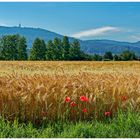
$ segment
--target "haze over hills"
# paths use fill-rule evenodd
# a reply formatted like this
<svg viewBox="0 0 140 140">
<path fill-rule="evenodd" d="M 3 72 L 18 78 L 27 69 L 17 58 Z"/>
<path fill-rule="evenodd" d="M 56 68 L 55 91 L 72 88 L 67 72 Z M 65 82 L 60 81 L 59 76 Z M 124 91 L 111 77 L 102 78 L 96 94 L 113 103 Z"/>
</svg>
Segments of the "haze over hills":
<svg viewBox="0 0 140 140">
<path fill-rule="evenodd" d="M 140 41 L 133 43 L 126 42 L 122 42 L 110 40 L 79 40 L 79 41 L 81 45 L 81 51 L 82 49 L 85 53 L 92 54 L 96 53 L 98 54 L 102 54 L 106 52 L 106 51 L 110 51 L 115 54 L 118 53 L 120 53 L 125 50 L 129 50 L 128 49 L 135 52 L 138 55 L 140 55 Z M 43 39 L 47 42 L 48 40 L 53 39 L 56 37 L 60 38 L 61 40 L 63 37 L 63 35 L 43 29 L 39 28 L 21 27 L 8 27 L 0 26 L 0 36 L 14 34 L 19 34 L 23 36 L 27 39 L 28 49 L 30 49 L 34 40 L 34 39 L 38 37 Z M 70 42 L 73 41 L 74 38 L 70 37 L 69 38 Z"/>
</svg>

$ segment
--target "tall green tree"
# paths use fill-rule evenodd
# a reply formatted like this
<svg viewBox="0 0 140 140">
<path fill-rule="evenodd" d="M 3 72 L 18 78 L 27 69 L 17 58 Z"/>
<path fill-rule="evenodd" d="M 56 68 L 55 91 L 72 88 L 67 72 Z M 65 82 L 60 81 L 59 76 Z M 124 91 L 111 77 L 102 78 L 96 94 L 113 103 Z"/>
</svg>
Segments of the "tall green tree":
<svg viewBox="0 0 140 140">
<path fill-rule="evenodd" d="M 3 55 L 3 40 L 4 39 L 0 38 L 0 60 L 4 60 Z"/>
<path fill-rule="evenodd" d="M 0 41 L 0 50 L 1 58 L 4 60 L 17 60 L 18 56 L 18 51 L 17 49 L 18 43 L 20 36 L 18 35 L 5 35 L 7 36 L 3 36 Z"/>
<path fill-rule="evenodd" d="M 118 61 L 119 59 L 119 57 L 116 53 L 113 57 L 114 62 L 115 61 Z"/>
<path fill-rule="evenodd" d="M 102 56 L 98 54 L 94 54 L 92 59 L 95 61 L 102 61 Z"/>
<path fill-rule="evenodd" d="M 64 36 L 63 39 L 62 43 L 63 43 L 62 56 L 63 59 L 65 60 L 69 60 L 70 55 L 69 57 L 70 45 L 69 40 L 67 36 Z"/>
<path fill-rule="evenodd" d="M 54 49 L 55 60 L 63 60 L 63 49 L 61 40 L 59 38 L 55 38 L 53 42 L 54 46 L 54 48 L 53 51 Z"/>
<path fill-rule="evenodd" d="M 45 60 L 46 58 L 45 54 L 46 56 L 46 45 L 44 41 L 44 40 L 38 38 L 37 37 L 33 43 L 33 45 L 30 51 L 30 60 Z"/>
<path fill-rule="evenodd" d="M 19 40 L 17 49 L 18 53 L 18 58 L 16 59 L 21 60 L 27 60 L 27 46 L 25 37 L 21 37 Z"/>
<path fill-rule="evenodd" d="M 105 52 L 104 56 L 104 60 L 113 60 L 113 56 L 112 52 L 108 51 L 109 52 Z"/>
<path fill-rule="evenodd" d="M 48 60 L 55 60 L 54 51 L 54 45 L 52 40 L 49 40 L 47 44 L 46 58 Z"/>
<path fill-rule="evenodd" d="M 81 59 L 81 55 L 80 44 L 78 41 L 78 40 L 75 39 L 71 45 L 69 52 L 69 56 L 70 60 L 80 60 Z"/>
</svg>

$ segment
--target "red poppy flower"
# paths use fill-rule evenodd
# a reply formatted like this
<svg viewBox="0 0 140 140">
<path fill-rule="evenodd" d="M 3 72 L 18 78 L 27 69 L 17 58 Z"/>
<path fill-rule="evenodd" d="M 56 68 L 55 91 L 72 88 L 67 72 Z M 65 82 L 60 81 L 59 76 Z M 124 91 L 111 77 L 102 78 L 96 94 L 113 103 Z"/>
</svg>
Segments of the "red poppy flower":
<svg viewBox="0 0 140 140">
<path fill-rule="evenodd" d="M 104 115 L 108 117 L 111 115 L 111 112 L 105 112 Z"/>
<path fill-rule="evenodd" d="M 76 105 L 75 102 L 71 102 L 70 105 L 70 106 L 74 107 Z"/>
<path fill-rule="evenodd" d="M 66 96 L 65 101 L 66 102 L 70 102 L 70 97 Z"/>
<path fill-rule="evenodd" d="M 87 112 L 87 109 L 85 108 L 81 111 L 85 113 Z"/>
<path fill-rule="evenodd" d="M 88 98 L 85 96 L 80 96 L 80 101 L 84 102 L 88 101 Z"/>
<path fill-rule="evenodd" d="M 127 96 L 122 96 L 121 99 L 122 101 L 126 101 L 127 100 Z"/>
</svg>

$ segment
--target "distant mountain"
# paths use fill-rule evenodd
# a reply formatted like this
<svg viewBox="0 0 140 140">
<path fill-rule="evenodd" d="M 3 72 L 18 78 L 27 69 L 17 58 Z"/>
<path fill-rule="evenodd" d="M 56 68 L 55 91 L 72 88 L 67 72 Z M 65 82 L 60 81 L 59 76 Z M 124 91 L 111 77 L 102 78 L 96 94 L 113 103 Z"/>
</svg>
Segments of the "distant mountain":
<svg viewBox="0 0 140 140">
<path fill-rule="evenodd" d="M 85 40 L 87 41 L 82 41 L 81 46 L 82 50 L 83 50 L 87 53 L 94 54 L 92 53 L 102 54 L 107 51 L 111 51 L 112 53 L 117 54 L 125 50 L 128 50 L 133 51 L 138 55 L 140 55 L 140 41 L 138 42 L 132 43 L 126 42 L 122 42 L 110 40 Z"/>
<path fill-rule="evenodd" d="M 40 28 L 36 28 L 22 27 L 6 27 L 0 26 L 0 36 L 12 34 L 19 34 L 25 37 L 26 37 L 28 44 L 29 49 L 32 45 L 32 41 L 33 43 L 34 39 L 38 37 L 43 39 L 47 42 L 48 40 L 53 39 L 56 37 L 61 38 L 62 40 L 63 36 L 62 35 L 46 30 Z"/>
<path fill-rule="evenodd" d="M 84 40 L 79 40 L 79 41 L 81 45 L 81 50 L 89 54 L 93 54 L 95 53 L 102 54 L 106 52 L 106 51 L 110 51 L 115 54 L 118 53 L 119 53 L 125 50 L 129 50 L 128 49 L 135 52 L 136 54 L 140 55 L 140 41 L 138 42 L 132 43 L 126 42 L 122 42 L 110 40 L 88 40 L 82 41 Z M 25 37 L 26 37 L 28 45 L 28 49 L 31 48 L 33 40 L 38 37 L 43 39 L 47 42 L 48 40 L 53 39 L 56 37 L 60 38 L 61 40 L 63 37 L 63 35 L 58 34 L 54 32 L 49 31 L 44 29 L 39 28 L 21 27 L 8 27 L 0 26 L 0 36 L 12 34 L 19 34 Z M 70 42 L 73 41 L 74 38 L 69 37 Z"/>
</svg>

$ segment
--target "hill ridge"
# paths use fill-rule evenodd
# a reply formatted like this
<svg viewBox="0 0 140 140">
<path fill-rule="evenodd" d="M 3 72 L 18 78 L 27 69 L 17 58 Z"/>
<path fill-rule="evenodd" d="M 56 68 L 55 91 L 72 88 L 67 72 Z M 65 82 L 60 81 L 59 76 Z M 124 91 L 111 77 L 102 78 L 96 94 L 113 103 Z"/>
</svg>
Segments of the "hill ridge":
<svg viewBox="0 0 140 140">
<path fill-rule="evenodd" d="M 129 50 L 133 51 L 137 54 L 140 55 L 140 41 L 135 42 L 119 41 L 104 39 L 85 40 L 80 40 L 79 38 L 79 41 L 81 45 L 81 51 L 82 49 L 85 53 L 92 54 L 96 53 L 98 54 L 102 54 L 106 52 L 106 51 L 110 51 L 115 54 L 123 51 L 128 49 Z M 6 26 L 0 26 L 0 36 L 11 34 L 19 34 L 25 37 L 27 40 L 28 49 L 30 49 L 34 40 L 34 39 L 38 37 L 43 39 L 47 42 L 49 40 L 51 40 L 57 37 L 61 39 L 63 38 L 63 35 L 60 34 L 52 31 L 47 30 L 47 29 L 31 27 L 22 27 L 14 26 L 10 27 Z M 73 41 L 74 38 L 70 37 L 69 38 L 70 42 Z"/>
</svg>

